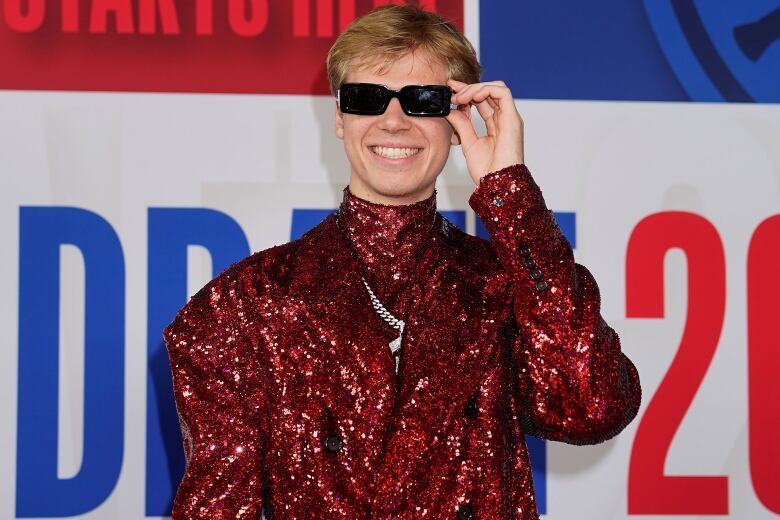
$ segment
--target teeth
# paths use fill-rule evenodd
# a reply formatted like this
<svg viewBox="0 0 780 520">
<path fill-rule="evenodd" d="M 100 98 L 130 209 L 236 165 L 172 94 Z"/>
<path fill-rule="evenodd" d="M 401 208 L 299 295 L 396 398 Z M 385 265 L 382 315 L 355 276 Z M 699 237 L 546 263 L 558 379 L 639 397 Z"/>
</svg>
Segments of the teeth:
<svg viewBox="0 0 780 520">
<path fill-rule="evenodd" d="M 384 157 L 394 159 L 399 159 L 409 157 L 419 152 L 421 150 L 418 148 L 392 148 L 379 146 L 375 146 L 370 148 L 377 154 Z"/>
</svg>

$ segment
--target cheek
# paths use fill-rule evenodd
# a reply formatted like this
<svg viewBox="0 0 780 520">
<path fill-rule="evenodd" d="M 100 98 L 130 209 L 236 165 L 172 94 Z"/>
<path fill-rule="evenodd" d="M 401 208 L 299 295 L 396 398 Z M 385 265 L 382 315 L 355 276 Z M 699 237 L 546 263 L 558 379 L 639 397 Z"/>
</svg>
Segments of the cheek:
<svg viewBox="0 0 780 520">
<path fill-rule="evenodd" d="M 349 142 L 355 147 L 360 147 L 360 144 L 368 130 L 368 126 L 364 121 L 356 120 L 353 118 L 348 119 L 350 120 L 345 119 L 344 134 L 345 141 Z"/>
<path fill-rule="evenodd" d="M 437 128 L 437 133 L 440 137 L 440 140 L 444 140 L 449 141 L 453 131 L 451 126 L 447 120 L 443 118 L 436 118 Z"/>
<path fill-rule="evenodd" d="M 429 134 L 431 142 L 437 147 L 437 151 L 441 154 L 447 154 L 449 150 L 451 142 L 451 138 L 453 133 L 451 126 L 444 118 L 435 120 L 430 122 L 435 124 L 430 129 Z"/>
</svg>

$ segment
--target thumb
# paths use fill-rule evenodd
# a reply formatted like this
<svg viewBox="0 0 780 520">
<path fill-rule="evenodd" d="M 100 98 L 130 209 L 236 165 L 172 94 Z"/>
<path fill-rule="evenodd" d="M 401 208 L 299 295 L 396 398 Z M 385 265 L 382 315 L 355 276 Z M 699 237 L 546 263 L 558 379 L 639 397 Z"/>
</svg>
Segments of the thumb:
<svg viewBox="0 0 780 520">
<path fill-rule="evenodd" d="M 479 138 L 469 116 L 461 110 L 451 110 L 449 114 L 445 117 L 452 127 L 460 139 L 460 142 L 464 149 L 470 147 Z"/>
</svg>

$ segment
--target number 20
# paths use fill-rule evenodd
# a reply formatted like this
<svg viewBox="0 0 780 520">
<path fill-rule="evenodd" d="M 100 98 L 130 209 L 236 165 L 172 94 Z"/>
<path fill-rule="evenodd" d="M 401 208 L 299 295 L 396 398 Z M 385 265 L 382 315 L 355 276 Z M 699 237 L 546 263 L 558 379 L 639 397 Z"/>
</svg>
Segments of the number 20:
<svg viewBox="0 0 780 520">
<path fill-rule="evenodd" d="M 687 212 L 660 212 L 644 218 L 634 229 L 628 244 L 626 262 L 626 315 L 630 318 L 662 318 L 664 314 L 664 258 L 669 249 L 678 248 L 686 254 L 688 303 L 684 331 L 675 357 L 639 423 L 630 460 L 628 483 L 628 514 L 695 514 L 718 515 L 728 514 L 728 476 L 669 476 L 664 474 L 664 465 L 672 440 L 696 393 L 715 353 L 723 324 L 726 300 L 725 256 L 720 236 L 712 224 L 702 216 Z M 780 514 L 780 495 L 774 468 L 780 467 L 780 447 L 776 441 L 780 432 L 775 405 L 780 402 L 780 380 L 774 370 L 779 358 L 775 325 L 779 318 L 776 298 L 780 293 L 780 277 L 775 266 L 780 255 L 780 214 L 762 222 L 754 232 L 749 245 L 747 263 L 748 399 L 749 458 L 753 488 L 760 502 L 772 512 Z"/>
</svg>

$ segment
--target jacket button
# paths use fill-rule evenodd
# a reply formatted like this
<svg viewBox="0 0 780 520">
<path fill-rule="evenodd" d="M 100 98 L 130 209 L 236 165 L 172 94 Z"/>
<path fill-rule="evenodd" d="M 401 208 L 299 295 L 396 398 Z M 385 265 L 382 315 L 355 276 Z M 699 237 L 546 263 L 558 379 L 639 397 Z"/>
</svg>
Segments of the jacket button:
<svg viewBox="0 0 780 520">
<path fill-rule="evenodd" d="M 492 203 L 494 205 L 498 207 L 499 207 L 503 206 L 504 200 L 500 197 L 497 196 L 493 198 Z"/>
<path fill-rule="evenodd" d="M 530 255 L 531 251 L 530 247 L 526 246 L 522 246 L 519 248 L 519 252 L 524 256 L 526 256 Z"/>
<path fill-rule="evenodd" d="M 471 398 L 468 402 L 464 408 L 464 413 L 467 417 L 472 419 L 476 417 L 478 413 L 478 408 L 475 397 L 471 397 Z"/>
<path fill-rule="evenodd" d="M 327 438 L 325 443 L 327 448 L 332 452 L 336 452 L 340 450 L 343 444 L 341 437 L 337 435 L 332 435 Z"/>
<path fill-rule="evenodd" d="M 537 291 L 542 291 L 546 290 L 548 286 L 547 282 L 543 280 L 540 280 L 535 283 L 535 287 Z"/>
<path fill-rule="evenodd" d="M 530 277 L 535 280 L 539 280 L 542 276 L 542 271 L 537 268 L 533 268 L 529 273 Z"/>
<path fill-rule="evenodd" d="M 472 509 L 470 505 L 466 503 L 460 506 L 458 510 L 457 516 L 458 520 L 472 520 L 474 517 Z"/>
<path fill-rule="evenodd" d="M 527 267 L 532 268 L 536 267 L 536 263 L 534 259 L 530 256 L 526 256 L 523 260 L 523 264 Z"/>
</svg>

